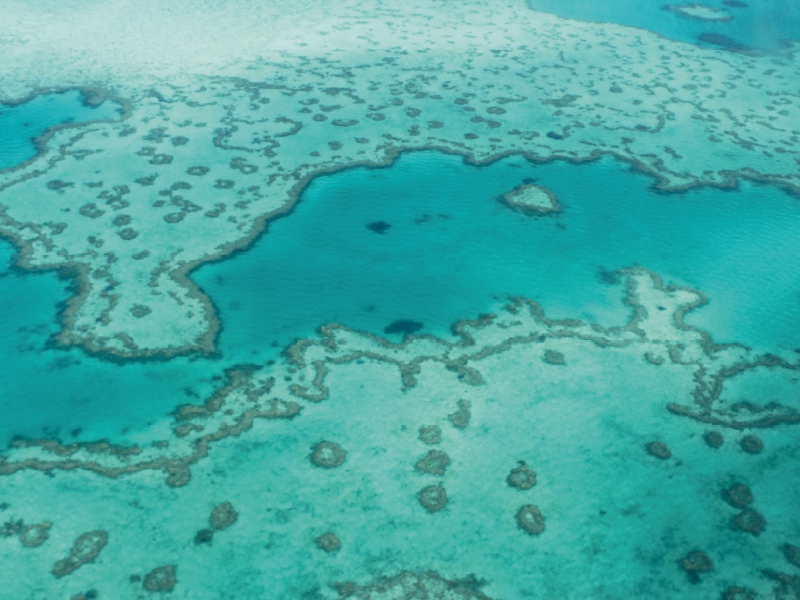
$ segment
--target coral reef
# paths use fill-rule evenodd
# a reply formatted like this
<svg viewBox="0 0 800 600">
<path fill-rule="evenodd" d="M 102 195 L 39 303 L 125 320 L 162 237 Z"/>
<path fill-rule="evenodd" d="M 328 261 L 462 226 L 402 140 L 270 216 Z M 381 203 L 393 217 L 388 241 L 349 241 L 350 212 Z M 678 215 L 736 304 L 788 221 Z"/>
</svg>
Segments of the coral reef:
<svg viewBox="0 0 800 600">
<path fill-rule="evenodd" d="M 471 575 L 461 580 L 447 580 L 435 572 L 417 573 L 407 571 L 390 578 L 383 578 L 369 585 L 359 586 L 354 582 L 336 583 L 331 586 L 337 590 L 341 598 L 356 600 L 421 600 L 425 599 L 436 600 L 493 600 L 480 591 L 480 587 L 486 583 Z"/>
<path fill-rule="evenodd" d="M 120 58 L 102 49 L 122 42 L 103 33 L 80 39 L 99 60 L 82 72 L 64 51 L 51 54 L 60 76 L 97 82 L 113 69 L 137 74 L 117 79 L 120 94 L 129 95 L 121 121 L 57 127 L 37 142 L 41 153 L 35 159 L 0 173 L 0 201 L 5 206 L 0 231 L 21 248 L 19 266 L 29 269 L 63 269 L 75 273 L 77 293 L 65 308 L 56 342 L 125 358 L 214 352 L 219 326 L 215 308 L 188 276 L 192 269 L 248 246 L 274 219 L 289 212 L 308 183 L 319 175 L 359 165 L 389 165 L 402 151 L 435 148 L 460 155 L 479 165 L 517 154 L 533 161 L 568 160 L 577 163 L 612 156 L 655 178 L 658 189 L 677 191 L 704 185 L 733 188 L 739 179 L 773 183 L 795 193 L 798 189 L 794 118 L 794 60 L 772 63 L 770 58 L 674 44 L 648 32 L 625 27 L 587 53 L 585 44 L 604 35 L 595 24 L 569 21 L 504 5 L 491 7 L 492 17 L 472 22 L 471 11 L 485 12 L 488 6 L 473 0 L 448 11 L 452 49 L 442 48 L 440 6 L 421 0 L 402 23 L 378 18 L 367 4 L 317 22 L 286 26 L 278 37 L 287 48 L 303 43 L 304 52 L 270 55 L 270 41 L 249 39 L 247 56 L 273 56 L 249 62 L 245 71 L 222 75 L 186 43 L 157 57 L 181 72 L 181 77 L 167 76 L 126 59 L 110 70 L 102 65 Z M 7 41 L 29 60 L 7 61 L 0 73 L 5 95 L 22 94 L 37 71 L 34 46 L 76 42 L 50 36 L 26 47 L 22 34 Z M 419 72 L 415 53 L 394 55 L 410 27 L 416 28 L 420 51 L 439 55 L 436 79 Z M 539 187 L 527 183 L 507 196 L 524 209 L 553 210 L 553 200 Z M 704 5 L 688 4 L 672 7 L 688 17 L 719 20 L 730 15 Z M 336 104 L 322 105 L 331 81 L 346 81 L 347 93 L 337 93 Z M 137 224 L 134 230 L 115 230 L 114 218 L 121 210 Z M 366 64 L 358 57 L 369 51 L 392 54 L 392 60 Z M 149 315 L 136 319 L 129 309 L 140 298 L 148 298 Z M 481 61 L 480 83 L 462 77 L 474 59 Z M 347 59 L 327 60 L 330 44 L 350 48 Z M 505 72 L 510 55 L 520 67 L 512 73 Z M 320 61 L 313 75 L 304 65 L 307 60 Z M 752 68 L 761 74 L 757 80 L 743 75 Z M 87 97 L 102 98 L 107 92 L 97 89 Z M 191 178 L 191 188 L 171 188 Z M 514 42 L 503 31 L 511 26 L 515 31 Z M 146 77 L 147 84 L 120 83 Z M 165 186 L 151 198 L 156 181 Z M 134 260 L 146 247 L 151 255 Z M 271 118 L 262 118 L 267 103 Z"/>
<path fill-rule="evenodd" d="M 337 551 L 341 548 L 341 543 L 337 535 L 332 532 L 328 532 L 315 539 L 317 547 L 329 553 Z"/>
<path fill-rule="evenodd" d="M 173 590 L 177 582 L 177 569 L 175 565 L 165 565 L 154 569 L 145 576 L 143 583 L 143 588 L 150 592 L 169 592 Z"/>
<path fill-rule="evenodd" d="M 94 562 L 108 542 L 108 532 L 101 530 L 93 530 L 80 535 L 75 541 L 68 557 L 57 562 L 51 571 L 56 578 L 60 578 L 70 574 L 85 564 Z"/>
<path fill-rule="evenodd" d="M 209 522 L 212 528 L 218 530 L 224 530 L 231 526 L 238 518 L 238 513 L 230 502 L 224 502 L 213 509 L 209 517 Z"/>
<path fill-rule="evenodd" d="M 442 432 L 440 427 L 436 425 L 430 426 L 422 426 L 419 430 L 419 440 L 428 445 L 435 445 L 440 443 L 442 438 Z"/>
<path fill-rule="evenodd" d="M 471 402 L 463 399 L 458 399 L 458 408 L 455 412 L 448 414 L 448 419 L 454 428 L 463 429 L 468 426 L 471 418 Z"/>
<path fill-rule="evenodd" d="M 651 455 L 662 460 L 666 460 L 672 456 L 672 454 L 670 450 L 664 442 L 658 441 L 648 442 L 645 447 L 647 452 Z"/>
<path fill-rule="evenodd" d="M 420 504 L 430 513 L 435 513 L 444 509 L 448 503 L 448 499 L 445 488 L 440 485 L 431 485 L 425 487 L 417 494 L 417 498 Z"/>
<path fill-rule="evenodd" d="M 515 517 L 518 528 L 530 535 L 539 535 L 543 533 L 545 529 L 545 521 L 538 507 L 534 505 L 529 504 L 521 507 L 517 512 Z"/>
<path fill-rule="evenodd" d="M 443 476 L 450 464 L 450 458 L 445 452 L 437 450 L 430 450 L 426 455 L 418 460 L 414 466 L 416 470 L 420 472 L 438 476 Z"/>
<path fill-rule="evenodd" d="M 340 445 L 334 442 L 326 441 L 322 441 L 314 446 L 311 454 L 309 458 L 314 465 L 321 468 L 330 469 L 341 466 L 345 462 L 347 453 L 342 449 Z"/>
<path fill-rule="evenodd" d="M 716 22 L 731 20 L 733 17 L 724 11 L 710 6 L 697 3 L 682 5 L 669 5 L 665 7 L 666 10 L 674 12 L 682 16 L 703 21 Z"/>
<path fill-rule="evenodd" d="M 150 469 L 166 473 L 168 486 L 185 486 L 191 479 L 191 466 L 207 456 L 217 441 L 238 436 L 252 428 L 256 420 L 294 419 L 302 413 L 301 401 L 316 403 L 328 398 L 327 377 L 334 368 L 366 359 L 396 367 L 403 391 L 416 387 L 417 377 L 426 364 L 442 364 L 465 385 L 478 385 L 483 377 L 477 370 L 483 360 L 523 346 L 534 348 L 546 338 L 571 339 L 592 345 L 605 353 L 632 346 L 655 349 L 668 357 L 673 368 L 683 369 L 696 383 L 685 405 L 670 403 L 666 408 L 673 414 L 737 430 L 800 423 L 800 416 L 793 407 L 771 403 L 754 412 L 744 411 L 732 412 L 724 395 L 726 381 L 741 374 L 769 370 L 771 376 L 792 377 L 799 367 L 775 355 L 759 355 L 740 345 L 715 345 L 707 333 L 684 324 L 683 315 L 707 301 L 699 291 L 664 285 L 658 276 L 641 268 L 619 271 L 627 291 L 626 302 L 632 310 L 628 325 L 607 330 L 572 319 L 549 320 L 537 303 L 517 297 L 496 314 L 454 324 L 455 343 L 430 336 L 413 337 L 397 344 L 335 324 L 322 327 L 318 338 L 298 341 L 285 351 L 286 364 L 235 368 L 224 373 L 228 381 L 202 404 L 181 405 L 175 412 L 174 437 L 146 447 L 77 443 L 64 444 L 51 440 L 17 440 L 0 455 L 0 477 L 23 471 L 84 470 L 112 478 Z M 346 452 L 333 442 L 320 442 L 309 458 L 323 469 L 346 459 Z M 448 415 L 449 423 L 460 430 L 470 424 L 471 401 L 460 399 L 456 411 Z M 722 440 L 712 433 L 706 434 L 706 442 Z M 424 435 L 434 437 L 435 428 Z"/>
<path fill-rule="evenodd" d="M 522 490 L 528 490 L 536 485 L 536 473 L 528 467 L 524 461 L 519 461 L 519 466 L 511 470 L 506 479 L 507 484 L 511 487 Z"/>
<path fill-rule="evenodd" d="M 704 440 L 708 446 L 714 449 L 720 448 L 724 444 L 724 440 L 723 435 L 715 431 L 711 431 L 704 434 L 703 437 Z"/>
<path fill-rule="evenodd" d="M 735 515 L 732 521 L 732 526 L 741 531 L 749 533 L 755 536 L 759 536 L 766 526 L 766 520 L 761 514 L 753 509 L 746 509 Z"/>
<path fill-rule="evenodd" d="M 518 212 L 529 215 L 543 215 L 560 212 L 561 208 L 554 193 L 550 190 L 544 187 L 533 184 L 527 184 L 518 187 L 502 196 L 503 201 L 512 209 Z"/>
<path fill-rule="evenodd" d="M 712 571 L 714 567 L 712 560 L 707 554 L 701 551 L 692 551 L 679 561 L 679 565 L 687 574 L 692 583 L 700 583 L 700 574 Z"/>
</svg>

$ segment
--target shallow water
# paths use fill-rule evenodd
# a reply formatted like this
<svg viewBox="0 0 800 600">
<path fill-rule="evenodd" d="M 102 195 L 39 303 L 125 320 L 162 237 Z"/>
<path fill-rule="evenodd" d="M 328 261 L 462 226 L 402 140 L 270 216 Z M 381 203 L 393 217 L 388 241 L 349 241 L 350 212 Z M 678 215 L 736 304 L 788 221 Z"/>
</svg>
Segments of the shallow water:
<svg viewBox="0 0 800 600">
<path fill-rule="evenodd" d="M 427 150 L 401 153 L 392 165 L 380 168 L 353 167 L 313 178 L 290 212 L 273 221 L 250 246 L 189 274 L 212 302 L 221 326 L 214 355 L 131 361 L 52 345 L 74 283 L 51 272 L 26 272 L 14 266 L 15 247 L 0 241 L 0 556 L 0 597 L 17 600 L 179 598 L 185 600 L 373 600 L 660 599 L 787 600 L 800 586 L 800 531 L 797 428 L 800 376 L 800 198 L 773 186 L 741 181 L 735 189 L 700 187 L 677 193 L 656 191 L 653 178 L 610 156 L 577 165 L 561 159 L 534 164 L 513 153 L 484 167 L 469 164 L 456 154 Z M 353 146 L 344 117 L 326 139 L 302 136 L 288 113 L 309 125 L 357 110 L 358 94 L 332 87 L 294 107 L 292 77 L 351 62 L 329 85 L 354 78 L 380 55 L 329 50 L 327 30 L 299 46 L 318 62 L 295 57 L 296 45 L 264 47 L 287 64 L 252 62 L 252 85 L 210 74 L 178 84 L 154 70 L 131 88 L 133 117 L 87 138 L 88 153 L 63 154 L 68 190 L 50 187 L 39 207 L 74 217 L 65 236 L 53 222 L 24 224 L 19 230 L 33 243 L 44 228 L 57 245 L 72 234 L 70 251 L 115 263 L 110 247 L 127 252 L 115 277 L 136 279 L 143 306 L 170 287 L 157 285 L 159 263 L 129 258 L 145 248 L 179 266 L 182 247 L 166 234 L 155 242 L 142 232 L 180 222 L 148 207 L 199 211 L 225 199 L 202 240 L 228 244 L 224 222 L 246 235 L 256 216 L 245 192 L 273 194 L 286 166 Z M 531 8 L 598 24 L 580 30 L 596 48 L 618 42 L 602 22 L 652 29 L 677 56 L 708 32 L 753 48 L 775 52 L 785 39 L 800 39 L 800 12 L 775 0 L 748 0 L 748 8 L 709 2 L 736 18 L 711 24 L 679 17 L 655 2 L 529 0 Z M 58 124 L 119 117 L 118 104 L 89 109 L 74 90 L 0 109 L 0 171 L 35 157 L 34 139 Z M 513 99 L 480 100 L 483 59 L 459 63 L 446 52 L 449 82 L 441 82 L 441 103 L 406 133 L 451 136 L 452 116 L 463 109 L 505 120 Z M 400 111 L 370 107 L 376 134 L 354 140 L 363 155 L 393 120 L 418 117 L 419 81 L 441 77 L 437 43 L 453 41 L 447 28 L 422 50 L 402 22 L 403 46 L 382 49 L 380 36 L 357 28 L 355 4 L 330 31 L 355 29 L 382 52 L 422 57 L 405 89 L 408 104 Z M 525 80 L 538 112 L 538 85 L 553 97 L 542 105 L 572 110 L 565 64 L 555 63 Z M 558 198 L 560 212 L 536 216 L 513 211 L 501 197 L 522 184 L 545 186 Z M 99 289 L 120 295 L 128 332 L 171 323 L 135 313 L 125 287 L 94 271 Z M 476 3 L 460 44 L 488 26 L 514 31 L 500 5 Z M 752 109 L 760 147 L 790 155 L 798 141 Z M 700 68 L 736 55 L 742 70 L 796 60 L 790 55 L 758 59 L 720 52 L 691 57 Z M 548 124 L 534 142 L 537 152 L 567 152 Z M 364 18 L 399 21 L 405 7 L 382 2 Z M 641 101 L 622 93 L 597 82 L 611 108 Z M 700 89 L 713 78 L 658 63 Z M 134 190 L 119 210 L 105 189 L 123 183 Z M 456 131 L 451 153 L 483 140 L 481 135 Z M 536 485 L 519 486 L 511 476 L 524 466 L 536 472 Z M 709 303 L 685 316 L 686 329 L 675 316 L 703 295 Z M 746 486 L 753 499 L 739 504 L 729 495 L 732 485 Z M 338 463 L 318 454 L 322 440 L 339 447 Z M 479 117 L 471 121 L 502 137 L 502 123 Z M 543 520 L 531 527 L 518 516 L 533 505 Z M 520 131 L 490 142 L 520 149 Z M 766 109 L 793 111 L 790 91 Z M 523 59 L 510 54 L 492 88 Z M 100 0 L 92 7 L 123 19 L 118 6 Z M 249 14 L 241 32 L 270 30 Z M 85 535 L 108 537 L 90 557 Z M 622 120 L 640 140 L 658 133 Z M 181 38 L 181 27 L 165 18 L 163 33 Z M 134 178 L 138 161 L 146 161 L 150 182 Z M 709 561 L 696 569 L 685 561 L 697 550 Z M 20 522 L 46 532 L 39 546 Z M 196 317 L 179 299 L 175 319 Z M 617 58 L 642 52 L 635 38 Z M 84 203 L 93 201 L 106 211 L 94 218 Z M 556 39 L 576 37 L 565 20 Z M 194 116 L 226 114 L 217 124 Z M 693 118 L 712 120 L 699 104 Z M 211 31 L 195 32 L 213 48 Z"/>
<path fill-rule="evenodd" d="M 107 100 L 95 107 L 82 104 L 79 90 L 71 90 L 63 92 L 39 95 L 28 101 L 15 106 L 0 105 L 0 164 L 0 169 L 10 168 L 35 156 L 36 150 L 33 140 L 41 136 L 51 127 L 64 124 L 116 118 L 120 116 L 119 105 Z"/>
<path fill-rule="evenodd" d="M 670 39 L 714 47 L 726 47 L 722 41 L 715 44 L 699 39 L 703 34 L 716 34 L 728 37 L 733 44 L 758 50 L 773 52 L 783 47 L 785 41 L 800 41 L 800 4 L 783 0 L 747 0 L 744 7 L 726 5 L 722 0 L 710 0 L 701 4 L 723 11 L 732 16 L 731 20 L 710 22 L 685 17 L 664 9 L 666 5 L 690 5 L 694 2 L 665 2 L 661 0 L 611 0 L 600 2 L 589 0 L 527 0 L 531 8 L 559 15 L 566 18 L 626 25 L 650 30 Z"/>
<path fill-rule="evenodd" d="M 315 179 L 290 215 L 276 221 L 253 246 L 229 259 L 202 267 L 191 276 L 213 300 L 222 322 L 218 359 L 188 359 L 120 365 L 79 351 L 46 349 L 47 338 L 57 331 L 55 299 L 67 297 L 65 284 L 51 274 L 26 275 L 14 270 L 0 280 L 0 298 L 4 305 L 0 351 L 8 368 L 2 371 L 5 410 L 15 418 L 1 420 L 0 431 L 6 440 L 15 434 L 36 437 L 46 432 L 67 439 L 115 438 L 172 411 L 178 404 L 207 396 L 225 367 L 274 359 L 286 345 L 313 334 L 320 325 L 335 322 L 379 335 L 395 320 L 408 319 L 424 323 L 421 332 L 449 338 L 452 323 L 486 313 L 514 295 L 539 301 L 550 318 L 581 318 L 606 326 L 623 325 L 628 317 L 614 271 L 639 265 L 661 274 L 669 282 L 701 289 L 710 299 L 709 305 L 689 316 L 688 322 L 711 332 L 717 342 L 741 342 L 766 351 L 800 347 L 800 202 L 773 188 L 745 184 L 738 190 L 700 189 L 678 194 L 656 193 L 650 179 L 610 159 L 580 166 L 561 161 L 537 165 L 512 157 L 483 168 L 467 165 L 459 157 L 433 152 L 404 154 L 391 168 L 357 169 Z M 563 212 L 540 218 L 513 212 L 498 199 L 504 192 L 531 180 L 556 192 Z M 367 225 L 382 220 L 391 226 L 382 234 L 375 233 Z M 10 260 L 13 250 L 4 244 L 4 261 Z M 777 273 L 772 266 L 777 262 L 786 266 Z"/>
</svg>

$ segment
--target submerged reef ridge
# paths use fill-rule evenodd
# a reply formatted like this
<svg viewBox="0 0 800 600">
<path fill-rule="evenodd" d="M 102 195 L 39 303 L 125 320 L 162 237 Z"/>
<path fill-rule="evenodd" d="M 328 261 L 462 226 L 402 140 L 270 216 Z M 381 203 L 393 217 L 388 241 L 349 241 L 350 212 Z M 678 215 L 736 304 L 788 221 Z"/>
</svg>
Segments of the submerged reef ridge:
<svg viewBox="0 0 800 600">
<path fill-rule="evenodd" d="M 761 406 L 751 401 L 751 410 L 740 411 L 741 402 L 725 397 L 725 384 L 743 375 L 768 370 L 778 377 L 795 377 L 800 365 L 773 354 L 759 354 L 739 344 L 716 345 L 707 333 L 684 323 L 684 314 L 708 302 L 701 292 L 664 284 L 657 275 L 642 268 L 623 270 L 626 303 L 631 307 L 631 318 L 625 327 L 604 328 L 574 319 L 550 320 L 538 303 L 517 297 L 497 313 L 454 325 L 459 341 L 451 342 L 429 335 L 410 335 L 401 343 L 393 343 L 382 338 L 333 323 L 321 328 L 319 338 L 298 341 L 286 350 L 286 364 L 254 366 L 226 371 L 227 383 L 201 405 L 185 404 L 176 411 L 172 438 L 144 446 L 117 446 L 109 444 L 60 443 L 53 440 L 16 440 L 0 456 L 0 477 L 23 471 L 84 470 L 113 478 L 142 471 L 163 471 L 167 484 L 175 488 L 189 484 L 192 465 L 206 457 L 215 443 L 232 436 L 237 437 L 254 427 L 257 421 L 291 420 L 301 416 L 304 408 L 328 399 L 331 391 L 326 382 L 332 370 L 361 360 L 396 367 L 400 390 L 414 389 L 425 367 L 444 366 L 454 380 L 466 384 L 466 388 L 481 386 L 486 376 L 480 372 L 482 362 L 518 348 L 540 355 L 542 342 L 558 340 L 562 349 L 566 344 L 612 353 L 629 349 L 664 357 L 677 372 L 684 372 L 693 383 L 685 398 L 674 398 L 664 404 L 667 411 L 675 415 L 736 430 L 762 428 L 800 423 L 800 408 L 788 398 L 782 403 L 771 401 Z M 347 451 L 335 441 L 316 441 L 308 457 L 312 465 L 326 470 L 342 466 L 347 458 Z M 456 403 L 457 409 L 446 416 L 456 430 L 466 430 L 472 418 L 472 402 L 461 397 Z M 419 464 L 436 472 L 446 469 L 443 452 L 434 451 Z M 646 443 L 646 451 L 665 460 L 672 454 L 664 442 Z M 286 369 L 291 369 L 293 377 L 285 377 Z"/>
</svg>

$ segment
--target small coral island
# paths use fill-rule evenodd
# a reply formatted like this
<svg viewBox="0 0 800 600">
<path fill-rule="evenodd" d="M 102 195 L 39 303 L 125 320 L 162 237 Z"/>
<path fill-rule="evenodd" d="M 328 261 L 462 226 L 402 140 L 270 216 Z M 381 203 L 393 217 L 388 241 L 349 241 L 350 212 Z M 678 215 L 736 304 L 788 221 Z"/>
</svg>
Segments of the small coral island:
<svg viewBox="0 0 800 600">
<path fill-rule="evenodd" d="M 554 193 L 545 187 L 533 184 L 527 184 L 518 187 L 502 196 L 503 201 L 511 208 L 515 211 L 530 215 L 542 215 L 561 212 L 561 208 Z"/>
<path fill-rule="evenodd" d="M 696 4 L 678 5 L 667 5 L 665 9 L 676 13 L 682 16 L 705 21 L 730 21 L 733 17 L 726 12 L 703 4 L 695 3 Z"/>
</svg>

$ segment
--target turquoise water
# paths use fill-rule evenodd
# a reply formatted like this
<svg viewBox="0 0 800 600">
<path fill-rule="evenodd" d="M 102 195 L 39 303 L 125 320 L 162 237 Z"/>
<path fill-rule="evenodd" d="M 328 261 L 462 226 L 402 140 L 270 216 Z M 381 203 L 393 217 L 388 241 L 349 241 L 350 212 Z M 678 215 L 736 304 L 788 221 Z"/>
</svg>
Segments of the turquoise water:
<svg viewBox="0 0 800 600">
<path fill-rule="evenodd" d="M 36 152 L 33 140 L 45 133 L 48 128 L 58 125 L 70 123 L 79 123 L 96 120 L 119 118 L 119 105 L 107 100 L 95 108 L 81 103 L 81 93 L 77 90 L 70 90 L 65 92 L 40 95 L 25 103 L 10 107 L 0 103 L 0 169 L 10 168 L 35 156 Z"/>
<path fill-rule="evenodd" d="M 220 379 L 217 367 L 180 358 L 167 363 L 117 364 L 86 355 L 78 350 L 49 349 L 48 339 L 59 330 L 58 313 L 60 306 L 72 293 L 70 286 L 52 273 L 26 273 L 12 267 L 15 249 L 4 240 L 0 246 L 0 356 L 4 366 L 0 373 L 0 445 L 4 445 L 15 435 L 34 438 L 46 435 L 68 441 L 122 436 L 125 432 L 139 428 L 171 411 L 177 404 L 207 396 Z M 119 117 L 119 105 L 107 100 L 95 109 L 82 104 L 80 92 L 73 91 L 43 95 L 17 106 L 0 108 L 0 168 L 9 168 L 33 157 L 36 151 L 32 139 L 45 133 L 50 126 Z"/>
<path fill-rule="evenodd" d="M 580 165 L 563 161 L 535 164 L 513 155 L 480 168 L 441 151 L 406 152 L 387 168 L 352 168 L 313 179 L 290 213 L 274 221 L 250 247 L 189 274 L 213 302 L 222 325 L 216 356 L 125 362 L 52 346 L 63 304 L 76 290 L 53 272 L 27 273 L 13 266 L 15 249 L 0 241 L 0 451 L 15 436 L 138 444 L 143 454 L 115 456 L 91 446 L 63 456 L 37 448 L 8 448 L 0 463 L 0 600 L 179 598 L 183 600 L 399 600 L 617 600 L 629 598 L 755 600 L 756 596 L 723 594 L 734 586 L 758 588 L 762 599 L 787 600 L 798 595 L 800 559 L 790 560 L 783 544 L 800 545 L 797 424 L 739 430 L 674 415 L 666 407 L 673 402 L 698 409 L 691 396 L 720 371 L 771 351 L 788 358 L 800 351 L 800 200 L 774 187 L 744 183 L 732 190 L 701 188 L 679 193 L 657 192 L 653 179 L 610 157 Z M 476 344 L 463 349 L 480 375 L 478 384 L 453 367 L 460 352 L 420 339 L 399 350 L 345 330 L 309 350 L 307 364 L 285 362 L 282 351 L 331 321 L 401 343 L 398 323 L 412 323 L 419 332 L 453 340 L 452 323 L 496 310 L 516 295 L 536 300 L 550 318 L 577 318 L 606 327 L 624 325 L 629 318 L 619 269 L 642 266 L 672 283 L 704 292 L 710 303 L 685 319 L 722 342 L 742 342 L 755 350 L 704 348 L 690 332 L 674 330 L 665 312 L 694 296 L 650 287 L 649 275 L 639 273 L 639 302 L 650 311 L 639 323 L 647 335 L 617 332 L 629 345 L 611 343 L 595 330 L 534 322 L 523 312 L 503 312 L 498 322 L 474 331 Z M 798 38 L 794 7 L 757 0 L 747 8 L 726 7 L 737 19 L 719 24 L 683 20 L 654 3 L 531 0 L 532 6 L 571 17 L 636 25 L 688 43 L 704 32 L 720 33 L 749 46 L 773 50 L 783 38 Z M 34 157 L 32 139 L 56 124 L 119 116 L 117 106 L 84 107 L 77 92 L 66 92 L 0 110 L 0 170 Z M 729 376 L 710 414 L 732 420 L 787 413 L 768 404 L 797 407 L 800 368 L 770 364 Z M 267 366 L 244 377 L 252 393 L 232 392 L 216 412 L 187 418 L 194 431 L 171 434 L 171 413 L 179 403 L 201 403 L 222 385 L 224 369 L 245 363 Z M 459 584 L 452 594 L 376 590 L 352 596 L 347 591 L 403 572 L 436 573 Z M 562 211 L 540 217 L 514 212 L 502 200 L 503 193 L 532 182 L 554 192 Z M 747 486 L 766 525 L 754 535 L 731 525 L 739 510 L 723 492 L 735 483 Z M 81 533 L 107 531 L 109 544 L 72 574 L 55 575 Z M 257 419 L 243 431 L 229 432 L 272 398 L 297 399 L 302 411 L 293 419 Z M 346 460 L 330 469 L 309 459 L 320 440 L 334 441 L 347 451 Z M 26 547 L 13 522 L 24 518 L 26 524 L 54 522 L 42 547 Z M 326 363 L 326 401 L 304 402 L 287 390 L 310 383 Z M 446 486 L 449 504 L 439 512 L 423 508 L 418 493 L 431 484 Z M 163 465 L 207 449 L 209 453 L 188 465 L 192 477 L 171 484 Z M 64 467 L 75 457 L 87 468 L 4 470 L 31 456 L 43 456 Z M 517 523 L 517 510 L 532 503 L 541 509 L 547 528 L 534 534 Z M 136 465 L 155 457 L 155 466 L 116 477 L 90 472 L 92 464 Z M 516 490 L 507 477 L 523 461 L 538 473 L 536 487 Z M 678 565 L 694 549 L 708 553 L 715 566 L 691 575 Z M 119 137 L 108 132 L 108 150 L 137 145 L 146 134 L 141 126 Z M 171 565 L 178 579 L 160 592 L 147 575 Z M 225 501 L 239 511 L 232 522 L 217 526 L 209 515 Z M 431 450 L 447 454 L 446 469 L 424 469 L 418 462 Z M 794 589 L 777 592 L 765 570 L 788 573 Z M 196 149 L 177 137 L 163 145 L 179 157 Z M 181 104 L 178 99 L 144 122 L 154 128 Z M 403 360 L 428 359 L 409 384 Z M 431 443 L 420 436 L 420 428 L 437 426 L 442 439 Z M 318 543 L 323 533 L 334 532 L 342 547 L 331 549 Z M 743 441 L 755 433 L 765 447 L 754 454 Z M 703 437 L 713 428 L 725 437 L 718 448 Z M 651 451 L 656 440 L 670 447 L 669 458 Z M 370 352 L 345 360 L 341 356 L 364 347 Z M 272 164 L 250 177 L 268 180 Z M 227 82 L 220 81 L 218 98 L 225 103 Z M 468 423 L 453 417 L 469 405 Z"/>
<path fill-rule="evenodd" d="M 663 10 L 665 5 L 688 5 L 694 2 L 654 0 L 607 0 L 600 2 L 592 0 L 527 0 L 531 8 L 556 14 L 567 18 L 599 22 L 614 23 L 648 29 L 670 39 L 715 47 L 724 47 L 721 40 L 716 44 L 702 41 L 697 38 L 703 34 L 716 34 L 728 37 L 734 44 L 770 52 L 780 49 L 787 40 L 800 40 L 800 3 L 784 0 L 746 0 L 747 7 L 726 6 L 723 0 L 709 0 L 700 4 L 726 11 L 734 18 L 723 22 L 707 22 L 683 17 L 670 11 Z"/>
<path fill-rule="evenodd" d="M 234 257 L 199 269 L 191 276 L 214 301 L 223 324 L 217 360 L 181 358 L 165 362 L 118 364 L 73 350 L 46 349 L 48 337 L 57 331 L 57 302 L 68 297 L 67 285 L 52 274 L 25 274 L 8 270 L 0 281 L 2 312 L 0 353 L 7 368 L 0 371 L 0 411 L 15 418 L 0 420 L 0 437 L 56 435 L 65 440 L 120 436 L 170 412 L 178 404 L 207 397 L 228 365 L 269 361 L 295 339 L 312 336 L 321 324 L 336 322 L 380 335 L 395 320 L 408 319 L 423 323 L 422 332 L 448 337 L 454 321 L 476 317 L 512 296 L 526 296 L 541 303 L 551 318 L 579 317 L 606 326 L 621 325 L 629 318 L 612 271 L 638 265 L 658 272 L 669 282 L 696 287 L 709 296 L 710 304 L 687 320 L 711 332 L 718 342 L 739 341 L 767 351 L 800 347 L 800 203 L 774 188 L 746 184 L 738 191 L 700 189 L 681 194 L 655 193 L 651 179 L 609 159 L 581 166 L 559 161 L 537 166 L 512 157 L 486 167 L 467 166 L 460 158 L 431 151 L 404 154 L 392 168 L 354 169 L 314 180 L 291 215 L 275 222 L 251 248 Z M 556 192 L 564 212 L 544 217 L 528 217 L 509 210 L 497 199 L 508 190 L 532 179 Z M 381 220 L 391 226 L 380 235 L 367 227 Z M 14 250 L 4 243 L 0 260 L 7 264 Z"/>
<path fill-rule="evenodd" d="M 401 318 L 424 323 L 422 331 L 446 337 L 453 321 L 474 317 L 511 296 L 525 296 L 542 303 L 550 317 L 580 317 L 608 326 L 625 324 L 629 311 L 621 304 L 620 289 L 604 280 L 602 273 L 639 265 L 660 273 L 669 281 L 701 289 L 711 297 L 711 304 L 690 321 L 708 329 L 718 341 L 738 341 L 767 348 L 794 348 L 800 345 L 800 203 L 775 189 L 748 185 L 737 191 L 701 189 L 681 194 L 655 193 L 651 179 L 609 159 L 581 166 L 560 161 L 538 166 L 513 157 L 483 168 L 466 165 L 459 157 L 432 152 L 417 152 L 404 155 L 389 169 L 356 169 L 314 180 L 291 215 L 274 223 L 251 249 L 231 259 L 201 268 L 192 277 L 216 302 L 225 327 L 219 340 L 223 354 L 245 357 L 270 342 L 281 346 L 311 333 L 321 323 L 336 322 L 382 335 L 385 327 Z M 527 180 L 546 186 L 558 196 L 563 213 L 531 218 L 511 211 L 497 198 Z M 380 235 L 368 228 L 368 224 L 382 221 L 392 226 Z M 786 266 L 776 273 L 775 262 Z"/>
<path fill-rule="evenodd" d="M 52 273 L 26 274 L 6 267 L 0 274 L 0 358 L 5 366 L 0 372 L 0 444 L 5 444 L 14 435 L 36 438 L 45 435 L 57 437 L 65 441 L 123 437 L 125 431 L 139 428 L 171 411 L 177 404 L 205 397 L 217 383 L 219 372 L 216 365 L 179 358 L 167 363 L 158 362 L 119 364 L 89 356 L 77 349 L 49 349 L 48 338 L 60 329 L 57 321 L 58 303 L 69 296 L 69 287 Z M 6 242 L 0 244 L 0 264 L 5 267 L 13 257 L 14 249 Z"/>
</svg>

